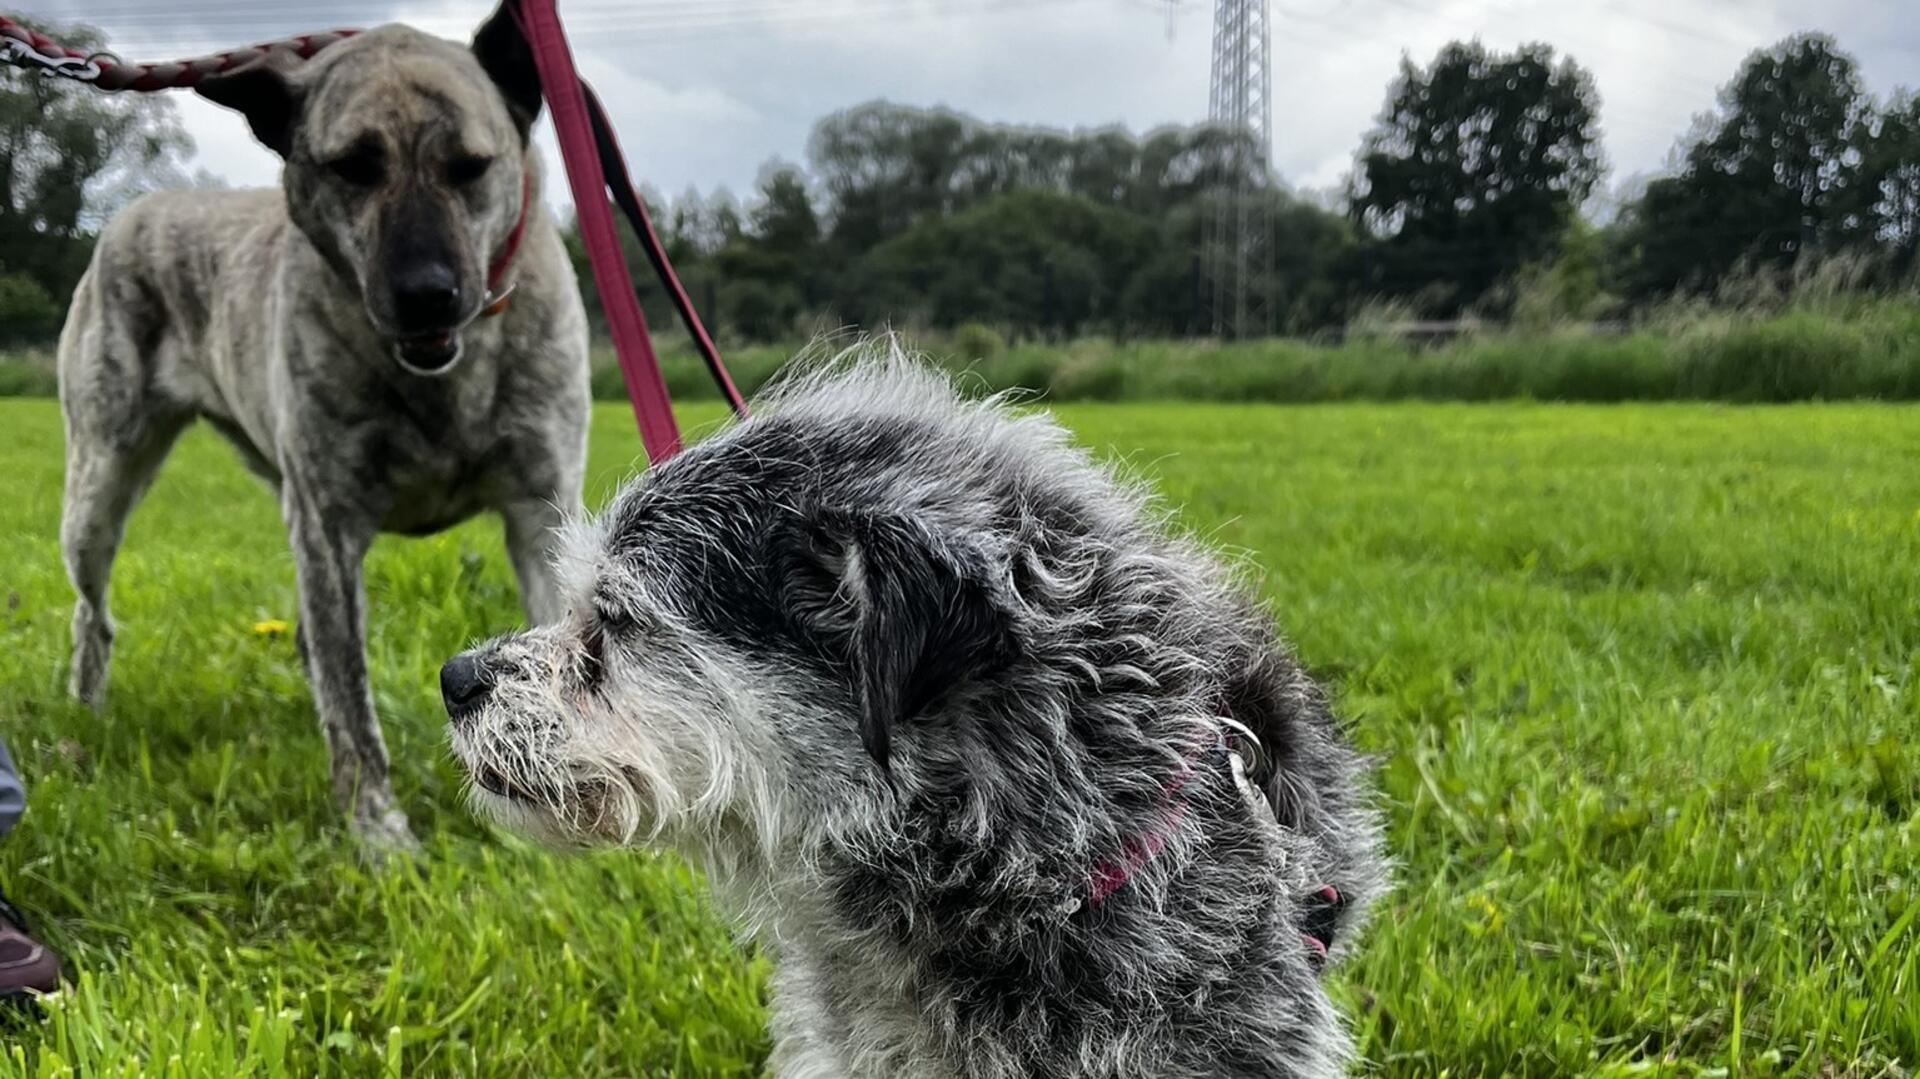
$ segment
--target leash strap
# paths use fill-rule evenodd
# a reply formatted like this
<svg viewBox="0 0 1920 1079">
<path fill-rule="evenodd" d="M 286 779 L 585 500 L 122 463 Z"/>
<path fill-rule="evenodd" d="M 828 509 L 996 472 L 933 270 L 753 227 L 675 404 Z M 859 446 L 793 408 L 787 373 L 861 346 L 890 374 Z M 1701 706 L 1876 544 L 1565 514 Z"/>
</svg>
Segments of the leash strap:
<svg viewBox="0 0 1920 1079">
<path fill-rule="evenodd" d="M 512 9 L 518 26 L 530 46 L 554 123 L 574 199 L 579 231 L 588 252 L 596 286 L 650 463 L 657 465 L 671 458 L 682 446 L 663 376 L 633 284 L 625 265 L 606 194 L 607 189 L 581 85 L 552 0 L 514 0 Z"/>
<path fill-rule="evenodd" d="M 601 162 L 606 169 L 609 189 L 615 202 L 627 217 L 659 279 L 665 287 L 717 386 L 738 418 L 746 419 L 749 409 L 725 367 L 719 352 L 699 317 L 690 297 L 672 267 L 665 250 L 629 175 L 613 129 L 596 94 L 583 81 L 581 85 L 593 128 Z"/>
</svg>

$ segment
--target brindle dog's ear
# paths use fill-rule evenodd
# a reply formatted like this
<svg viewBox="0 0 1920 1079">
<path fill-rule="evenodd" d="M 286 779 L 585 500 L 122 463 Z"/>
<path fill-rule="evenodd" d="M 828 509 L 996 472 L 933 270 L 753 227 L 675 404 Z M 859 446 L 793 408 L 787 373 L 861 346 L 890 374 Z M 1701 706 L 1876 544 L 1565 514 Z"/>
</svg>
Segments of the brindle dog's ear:
<svg viewBox="0 0 1920 1079">
<path fill-rule="evenodd" d="M 482 67 L 503 94 L 510 113 L 524 140 L 541 110 L 542 90 L 531 49 L 517 26 L 511 7 L 515 0 L 503 0 L 500 6 L 476 33 L 472 43 L 472 51 Z"/>
<path fill-rule="evenodd" d="M 869 753 L 885 769 L 889 763 L 893 727 L 915 717 L 969 680 L 1005 664 L 1013 652 L 1015 626 L 1011 615 L 995 597 L 982 559 L 963 545 L 945 542 L 921 523 L 901 515 L 826 510 L 809 522 L 837 582 L 837 600 L 851 607 L 851 623 L 845 645 L 860 711 L 860 735 Z"/>
<path fill-rule="evenodd" d="M 274 50 L 227 73 L 205 79 L 194 87 L 196 92 L 214 102 L 242 113 L 259 141 L 285 159 L 291 152 L 293 130 L 300 108 L 301 92 L 294 84 L 290 74 L 300 61 L 290 53 Z"/>
</svg>

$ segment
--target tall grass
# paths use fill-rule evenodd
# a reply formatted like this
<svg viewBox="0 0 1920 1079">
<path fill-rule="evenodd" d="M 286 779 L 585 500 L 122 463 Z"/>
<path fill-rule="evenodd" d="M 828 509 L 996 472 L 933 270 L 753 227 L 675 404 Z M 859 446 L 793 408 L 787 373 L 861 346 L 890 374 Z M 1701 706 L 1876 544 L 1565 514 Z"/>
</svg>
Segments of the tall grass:
<svg viewBox="0 0 1920 1079">
<path fill-rule="evenodd" d="M 1597 334 L 1578 326 L 1525 331 L 1473 330 L 1439 347 L 1419 347 L 1374 326 L 1357 326 L 1338 344 L 1278 338 L 1251 342 L 1082 340 L 1069 343 L 1002 346 L 992 335 L 969 332 L 914 341 L 941 363 L 967 373 L 982 390 L 1026 389 L 1056 401 L 1168 400 L 1262 402 L 1537 400 L 1575 402 L 1685 400 L 1744 402 L 1869 399 L 1920 400 L 1920 297 L 1837 296 L 1775 305 L 1671 305 L 1624 332 Z M 666 382 L 677 400 L 712 400 L 719 396 L 701 361 L 685 343 L 669 335 L 662 344 Z M 56 390 L 52 362 L 44 352 L 0 357 L 0 396 L 49 396 Z M 798 345 L 729 348 L 726 359 L 735 381 L 749 394 L 769 381 L 801 350 Z M 593 353 L 593 390 L 599 400 L 621 400 L 626 393 L 610 347 L 599 345 Z"/>
<path fill-rule="evenodd" d="M 1024 389 L 1061 402 L 1160 400 L 1267 402 L 1535 400 L 1577 402 L 1684 400 L 1743 402 L 1869 399 L 1920 400 L 1920 298 L 1853 298 L 1842 301 L 1797 303 L 1780 309 L 1672 306 L 1624 332 L 1597 334 L 1580 327 L 1554 327 L 1531 332 L 1473 331 L 1439 347 L 1421 347 L 1383 332 L 1353 332 L 1338 344 L 1276 338 L 1251 342 L 1082 340 L 1066 344 L 1025 344 L 991 350 L 965 347 L 979 339 L 970 334 L 916 341 L 943 365 L 965 371 L 982 390 Z M 798 349 L 762 346 L 731 351 L 726 359 L 736 381 L 749 392 L 773 378 Z M 677 399 L 711 399 L 717 394 L 701 363 L 687 350 L 670 347 L 662 354 L 667 380 Z M 595 354 L 595 396 L 617 400 L 625 394 L 609 350 Z"/>
</svg>

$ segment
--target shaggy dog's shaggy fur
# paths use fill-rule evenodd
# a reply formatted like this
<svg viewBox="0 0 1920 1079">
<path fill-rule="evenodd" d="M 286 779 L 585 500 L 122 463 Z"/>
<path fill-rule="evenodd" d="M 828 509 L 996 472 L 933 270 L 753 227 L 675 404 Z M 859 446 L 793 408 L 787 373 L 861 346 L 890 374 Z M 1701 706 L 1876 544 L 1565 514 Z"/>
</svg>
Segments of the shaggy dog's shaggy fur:
<svg viewBox="0 0 1920 1079">
<path fill-rule="evenodd" d="M 553 841 L 659 841 L 689 853 L 774 957 L 775 1073 L 784 1076 L 1326 1076 L 1341 1072 L 1349 1042 L 1317 979 L 1318 937 L 1344 953 L 1384 878 L 1366 771 L 1264 614 L 1217 559 L 1166 529 L 1139 492 L 1115 482 L 1046 417 L 959 399 L 944 378 L 894 356 L 835 366 L 789 385 L 746 421 L 646 475 L 566 544 L 571 617 L 454 658 L 443 674 L 455 752 L 474 780 L 477 806 L 505 824 Z"/>
</svg>

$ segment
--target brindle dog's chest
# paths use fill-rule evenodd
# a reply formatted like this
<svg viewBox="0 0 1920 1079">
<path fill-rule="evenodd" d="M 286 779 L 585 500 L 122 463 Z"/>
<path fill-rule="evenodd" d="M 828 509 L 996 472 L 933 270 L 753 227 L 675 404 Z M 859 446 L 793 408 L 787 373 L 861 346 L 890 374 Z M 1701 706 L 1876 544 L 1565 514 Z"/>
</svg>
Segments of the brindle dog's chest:
<svg viewBox="0 0 1920 1079">
<path fill-rule="evenodd" d="M 409 431 L 387 432 L 375 443 L 383 448 L 368 456 L 366 467 L 371 487 L 382 491 L 387 506 L 380 525 L 382 531 L 411 535 L 422 535 L 440 531 L 463 521 L 495 502 L 493 473 L 501 456 L 496 436 L 475 434 L 470 438 L 433 443 L 421 438 L 408 438 Z"/>
<path fill-rule="evenodd" d="M 494 405 L 494 394 L 472 394 L 473 387 L 449 383 L 412 388 L 406 393 L 371 394 L 367 400 L 379 406 L 340 428 L 341 441 L 331 450 L 340 454 L 339 464 L 368 508 L 378 515 L 382 531 L 421 536 L 451 527 L 498 502 L 500 465 L 514 456 Z"/>
<path fill-rule="evenodd" d="M 482 495 L 483 484 L 479 478 L 457 474 L 444 482 L 404 475 L 392 503 L 380 525 L 381 531 L 412 536 L 429 535 L 456 525 L 480 512 L 491 501 Z"/>
</svg>

